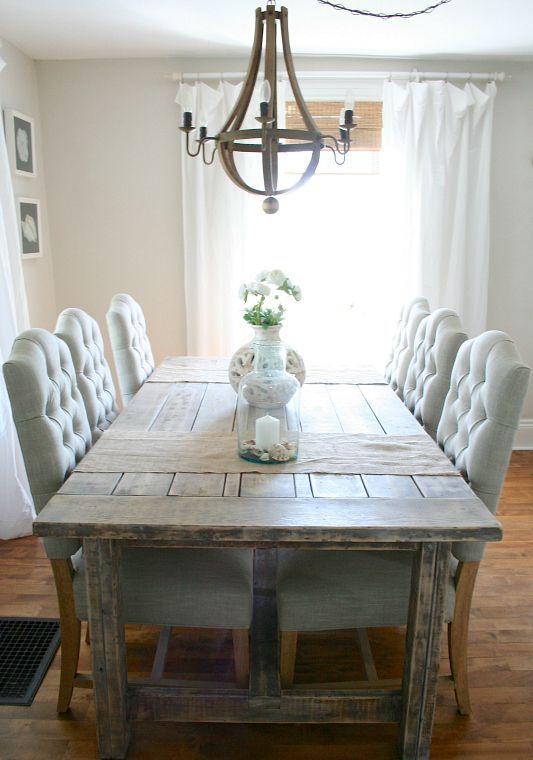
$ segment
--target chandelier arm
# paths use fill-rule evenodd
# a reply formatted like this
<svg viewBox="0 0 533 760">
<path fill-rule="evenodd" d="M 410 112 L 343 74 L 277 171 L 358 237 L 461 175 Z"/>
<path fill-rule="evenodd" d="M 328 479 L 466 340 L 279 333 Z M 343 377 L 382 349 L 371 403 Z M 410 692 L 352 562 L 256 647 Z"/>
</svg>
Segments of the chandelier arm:
<svg viewBox="0 0 533 760">
<path fill-rule="evenodd" d="M 320 160 L 321 146 L 316 144 L 313 149 L 313 153 L 306 169 L 302 175 L 295 184 L 288 188 L 281 189 L 276 191 L 276 195 L 279 195 L 287 193 L 297 189 L 307 182 L 314 174 Z"/>
<path fill-rule="evenodd" d="M 208 166 L 212 165 L 215 157 L 216 151 L 217 153 L 218 144 L 216 143 L 211 155 L 210 159 L 206 159 L 206 144 L 205 141 L 202 145 L 202 159 L 205 165 Z"/>
<path fill-rule="evenodd" d="M 286 69 L 292 91 L 294 95 L 296 104 L 302 116 L 307 129 L 317 138 L 320 136 L 320 132 L 303 98 L 296 76 L 290 46 L 288 27 L 288 13 L 286 8 L 282 6 L 280 18 L 280 25 L 283 51 Z"/>
<path fill-rule="evenodd" d="M 350 142 L 349 131 L 348 134 L 348 140 L 340 142 L 334 135 L 326 134 L 328 135 L 322 135 L 323 139 L 331 139 L 335 144 L 335 148 L 331 147 L 333 146 L 326 145 L 323 147 L 328 147 L 336 152 L 340 155 L 345 155 L 349 152 L 351 140 Z"/>
<path fill-rule="evenodd" d="M 186 136 L 186 150 L 188 155 L 193 158 L 197 157 L 201 151 L 202 143 L 200 140 L 197 141 L 198 145 L 196 152 L 191 151 L 190 147 L 189 135 L 190 133 L 191 132 L 187 131 Z"/>
<path fill-rule="evenodd" d="M 239 128 L 243 121 L 250 103 L 256 81 L 261 58 L 263 35 L 263 13 L 260 8 L 256 8 L 256 15 L 255 32 L 253 45 L 243 89 L 238 98 L 230 114 L 220 132 L 225 132 L 229 131 L 231 126 L 235 129 Z"/>
<path fill-rule="evenodd" d="M 345 164 L 347 152 L 340 152 L 335 149 L 329 145 L 325 145 L 324 148 L 330 150 L 333 154 L 335 162 L 337 166 L 342 166 Z M 342 160 L 338 161 L 338 156 L 340 156 Z"/>
</svg>

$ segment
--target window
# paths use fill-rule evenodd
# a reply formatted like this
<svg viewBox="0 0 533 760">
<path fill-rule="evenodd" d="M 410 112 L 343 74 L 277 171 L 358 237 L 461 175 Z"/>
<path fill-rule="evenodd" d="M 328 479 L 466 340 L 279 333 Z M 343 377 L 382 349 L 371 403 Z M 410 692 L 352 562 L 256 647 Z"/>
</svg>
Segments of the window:
<svg viewBox="0 0 533 760">
<path fill-rule="evenodd" d="M 303 288 L 303 301 L 290 304 L 282 334 L 285 340 L 300 352 L 308 365 L 328 361 L 364 363 L 370 361 L 383 365 L 391 338 L 398 300 L 396 293 L 399 271 L 393 248 L 387 240 L 387 226 L 382 214 L 384 189 L 380 164 L 381 150 L 381 101 L 357 102 L 354 110 L 360 126 L 353 130 L 354 144 L 343 166 L 337 166 L 330 151 L 323 151 L 315 176 L 297 192 L 279 196 L 280 208 L 276 215 L 268 217 L 262 212 L 257 197 L 250 199 L 248 261 L 255 262 L 249 276 L 262 269 L 281 268 Z M 305 100 L 321 130 L 338 135 L 339 113 L 344 100 L 318 100 Z M 292 185 L 308 160 L 303 153 L 284 155 L 282 186 Z M 294 103 L 288 101 L 286 115 L 286 127 L 300 126 Z"/>
</svg>

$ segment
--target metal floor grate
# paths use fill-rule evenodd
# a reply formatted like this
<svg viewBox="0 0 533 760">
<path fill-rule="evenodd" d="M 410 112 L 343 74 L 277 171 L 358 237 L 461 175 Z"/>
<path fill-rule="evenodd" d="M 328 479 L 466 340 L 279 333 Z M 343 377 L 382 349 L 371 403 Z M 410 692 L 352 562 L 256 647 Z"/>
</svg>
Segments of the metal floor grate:
<svg viewBox="0 0 533 760">
<path fill-rule="evenodd" d="M 47 671 L 60 643 L 59 621 L 52 619 L 22 618 L 0 618 L 0 705 L 31 705 L 37 691 Z"/>
</svg>

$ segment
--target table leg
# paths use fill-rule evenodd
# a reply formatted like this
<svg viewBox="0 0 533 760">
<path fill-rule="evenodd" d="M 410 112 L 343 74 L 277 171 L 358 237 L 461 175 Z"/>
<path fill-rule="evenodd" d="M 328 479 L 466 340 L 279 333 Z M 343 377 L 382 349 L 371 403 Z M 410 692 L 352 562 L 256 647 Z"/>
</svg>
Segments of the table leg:
<svg viewBox="0 0 533 760">
<path fill-rule="evenodd" d="M 127 674 L 120 576 L 121 544 L 113 540 L 84 539 L 84 558 L 86 569 L 87 592 L 91 638 L 91 646 L 98 749 L 100 758 L 120 760 L 126 756 L 129 740 L 129 729 L 126 700 Z"/>
<path fill-rule="evenodd" d="M 404 669 L 402 686 L 403 698 L 399 742 L 400 757 L 404 760 L 425 760 L 429 757 L 436 696 L 442 632 L 443 628 L 445 594 L 449 557 L 449 545 L 440 543 L 422 543 L 416 553 L 413 562 Z"/>
</svg>

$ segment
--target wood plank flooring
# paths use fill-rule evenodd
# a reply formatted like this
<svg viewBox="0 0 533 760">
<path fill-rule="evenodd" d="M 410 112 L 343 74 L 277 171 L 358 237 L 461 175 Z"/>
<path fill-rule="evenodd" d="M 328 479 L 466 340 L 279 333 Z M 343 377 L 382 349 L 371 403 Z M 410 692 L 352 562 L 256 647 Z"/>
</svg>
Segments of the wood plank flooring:
<svg viewBox="0 0 533 760">
<path fill-rule="evenodd" d="M 469 719 L 457 715 L 451 683 L 443 678 L 440 685 L 431 760 L 531 760 L 533 756 L 533 452 L 516 452 L 512 459 L 499 511 L 505 530 L 504 542 L 489 546 L 478 577 L 472 611 L 469 664 L 473 714 Z M 358 726 L 354 725 L 300 726 L 169 724 L 134 723 L 128 759 L 138 760 L 146 758 L 196 760 L 384 760 L 396 758 L 397 725 Z M 97 757 L 92 691 L 75 689 L 71 713 L 58 720 L 55 711 L 58 682 L 59 652 L 31 708 L 0 706 L 0 759 L 5 760 L 92 760 Z M 0 543 L 0 615 L 57 616 L 57 607 L 51 571 L 39 541 L 31 537 Z M 183 678 L 229 680 L 233 677 L 231 636 L 229 632 L 174 631 L 166 675 Z M 355 680 L 363 676 L 362 664 L 357 656 L 353 631 L 302 635 L 296 663 L 296 683 L 312 678 L 321 681 Z M 400 630 L 375 630 L 370 634 L 380 678 L 400 675 L 404 644 Z M 157 640 L 156 628 L 127 627 L 129 671 L 133 675 L 148 676 Z M 82 641 L 80 669 L 89 670 L 89 647 Z M 444 677 L 450 671 L 443 647 L 441 672 Z"/>
</svg>

